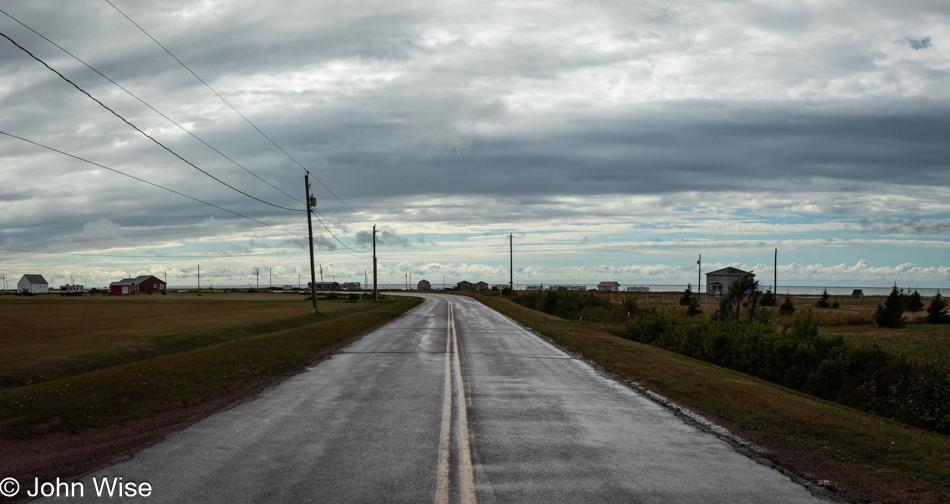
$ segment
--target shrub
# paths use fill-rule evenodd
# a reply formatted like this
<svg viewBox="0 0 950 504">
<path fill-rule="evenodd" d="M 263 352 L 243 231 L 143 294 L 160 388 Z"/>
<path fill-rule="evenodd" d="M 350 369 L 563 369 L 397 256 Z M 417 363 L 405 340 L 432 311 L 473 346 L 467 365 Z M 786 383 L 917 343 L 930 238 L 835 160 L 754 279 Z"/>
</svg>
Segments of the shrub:
<svg viewBox="0 0 950 504">
<path fill-rule="evenodd" d="M 777 306 L 777 298 L 774 293 L 773 294 L 769 288 L 758 303 L 762 306 L 767 307 L 772 307 Z"/>
<path fill-rule="evenodd" d="M 563 288 L 555 290 L 540 291 L 530 292 L 514 296 L 512 300 L 517 303 L 527 307 L 566 319 L 581 319 L 586 321 L 597 322 L 620 321 L 627 319 L 627 311 L 636 311 L 635 297 L 632 305 L 628 305 L 626 298 L 622 305 L 612 304 L 608 299 L 600 298 L 591 293 L 573 292 Z"/>
<path fill-rule="evenodd" d="M 879 304 L 875 314 L 875 320 L 879 327 L 898 328 L 903 327 L 907 324 L 903 317 L 904 305 L 902 297 L 895 284 L 890 294 L 882 306 Z"/>
</svg>

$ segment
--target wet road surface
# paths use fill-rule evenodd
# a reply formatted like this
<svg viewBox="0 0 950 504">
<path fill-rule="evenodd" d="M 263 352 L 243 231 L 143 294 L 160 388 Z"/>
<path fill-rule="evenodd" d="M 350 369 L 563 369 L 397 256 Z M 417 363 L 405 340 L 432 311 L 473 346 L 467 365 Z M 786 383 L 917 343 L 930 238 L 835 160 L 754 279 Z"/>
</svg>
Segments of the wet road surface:
<svg viewBox="0 0 950 504">
<path fill-rule="evenodd" d="M 425 294 L 426 302 L 329 358 L 246 402 L 213 415 L 81 480 L 84 498 L 60 498 L 55 501 L 93 501 L 104 478 L 122 478 L 121 484 L 149 482 L 150 497 L 123 498 L 119 501 L 178 502 L 311 502 L 424 503 L 428 502 L 595 503 L 807 503 L 824 502 L 783 475 L 736 452 L 731 445 L 688 424 L 664 408 L 570 356 L 505 317 L 468 297 Z M 32 490 L 34 482 L 22 482 L 23 491 Z"/>
</svg>

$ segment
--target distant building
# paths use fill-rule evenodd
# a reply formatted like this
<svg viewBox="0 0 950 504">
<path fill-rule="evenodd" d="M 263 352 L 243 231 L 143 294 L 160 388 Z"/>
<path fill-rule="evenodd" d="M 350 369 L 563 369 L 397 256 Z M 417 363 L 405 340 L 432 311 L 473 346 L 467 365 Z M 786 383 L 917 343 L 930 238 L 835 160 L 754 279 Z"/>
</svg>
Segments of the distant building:
<svg viewBox="0 0 950 504">
<path fill-rule="evenodd" d="M 620 283 L 613 281 L 603 281 L 598 284 L 597 289 L 599 291 L 620 291 Z"/>
<path fill-rule="evenodd" d="M 626 291 L 631 292 L 650 292 L 650 287 L 646 286 L 628 286 L 627 288 L 626 286 Z"/>
<path fill-rule="evenodd" d="M 137 288 L 132 278 L 127 278 L 119 281 L 110 283 L 109 288 L 112 295 L 135 295 Z"/>
<path fill-rule="evenodd" d="M 527 285 L 524 290 L 531 291 L 539 291 L 543 289 L 543 285 Z"/>
<path fill-rule="evenodd" d="M 464 280 L 459 282 L 456 285 L 456 289 L 459 290 L 474 290 L 477 288 L 476 284 Z"/>
<path fill-rule="evenodd" d="M 853 290 L 852 295 L 853 299 L 863 299 L 864 295 L 862 289 L 857 289 Z"/>
<path fill-rule="evenodd" d="M 547 290 L 552 290 L 565 289 L 569 291 L 587 291 L 587 287 L 584 285 L 552 285 L 547 288 Z"/>
<path fill-rule="evenodd" d="M 282 290 L 288 291 L 293 290 L 293 286 L 288 284 L 286 284 L 282 286 Z"/>
<path fill-rule="evenodd" d="M 17 294 L 27 292 L 31 294 L 48 293 L 49 289 L 48 283 L 42 275 L 38 274 L 25 274 L 20 280 L 17 285 Z"/>
<path fill-rule="evenodd" d="M 133 283 L 135 284 L 135 291 L 140 293 L 159 292 L 165 291 L 166 286 L 165 282 L 151 275 L 142 275 L 133 279 Z"/>
<path fill-rule="evenodd" d="M 726 293 L 731 283 L 737 280 L 748 273 L 748 272 L 732 267 L 727 267 L 722 269 L 706 273 L 707 294 L 714 295 L 718 295 Z"/>
<path fill-rule="evenodd" d="M 431 286 L 430 282 L 424 279 L 420 281 L 419 281 L 417 285 L 417 289 L 420 290 L 431 290 Z"/>
<path fill-rule="evenodd" d="M 360 282 L 346 282 L 341 285 L 342 290 L 349 291 L 356 291 L 361 290 L 361 286 Z"/>
<path fill-rule="evenodd" d="M 490 286 L 487 282 L 481 281 L 480 281 L 475 284 L 477 290 L 487 290 L 491 287 Z"/>
<path fill-rule="evenodd" d="M 336 291 L 340 290 L 340 284 L 336 282 L 315 282 L 315 290 L 328 291 Z M 308 282 L 307 287 L 309 289 L 311 289 L 311 282 Z"/>
</svg>

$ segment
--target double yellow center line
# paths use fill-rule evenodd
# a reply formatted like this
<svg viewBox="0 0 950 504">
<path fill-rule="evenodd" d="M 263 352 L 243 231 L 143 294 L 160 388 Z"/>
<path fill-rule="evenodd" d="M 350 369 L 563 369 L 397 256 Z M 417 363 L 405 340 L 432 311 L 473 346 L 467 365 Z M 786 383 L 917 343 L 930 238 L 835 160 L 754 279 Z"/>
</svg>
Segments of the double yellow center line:
<svg viewBox="0 0 950 504">
<path fill-rule="evenodd" d="M 452 303 L 448 300 L 447 321 L 447 331 L 443 409 L 439 448 L 439 458 L 437 474 L 436 504 L 449 504 L 450 452 L 451 417 L 452 413 L 452 367 L 454 366 L 458 406 L 458 464 L 460 499 L 463 504 L 478 504 L 475 491 L 467 422 L 466 403 L 460 363 L 456 330 Z"/>
</svg>

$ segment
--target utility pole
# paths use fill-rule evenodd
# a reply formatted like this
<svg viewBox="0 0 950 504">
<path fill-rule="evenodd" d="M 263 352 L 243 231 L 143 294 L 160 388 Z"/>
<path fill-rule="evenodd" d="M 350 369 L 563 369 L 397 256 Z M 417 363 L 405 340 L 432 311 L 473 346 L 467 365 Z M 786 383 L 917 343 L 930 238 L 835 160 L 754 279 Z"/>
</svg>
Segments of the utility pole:
<svg viewBox="0 0 950 504">
<path fill-rule="evenodd" d="M 509 233 L 509 260 L 510 258 L 509 271 L 510 275 L 509 282 L 509 286 L 510 296 L 514 296 L 513 285 L 513 234 Z"/>
<path fill-rule="evenodd" d="M 268 267 L 269 271 L 269 288 L 272 288 L 272 268 L 270 267 Z"/>
<path fill-rule="evenodd" d="M 321 282 L 321 290 L 324 291 L 326 290 L 324 281 L 322 268 L 322 264 L 320 265 L 319 266 L 319 270 Z"/>
<path fill-rule="evenodd" d="M 315 197 L 311 196 L 309 180 L 309 172 L 305 172 L 305 177 L 307 212 L 309 239 L 310 260 L 311 272 L 311 290 L 313 305 L 312 315 L 317 315 L 317 301 L 315 279 L 314 257 L 313 250 L 311 207 L 316 204 Z"/>
<path fill-rule="evenodd" d="M 198 290 L 200 294 L 200 264 L 198 264 L 197 276 L 198 278 Z"/>
<path fill-rule="evenodd" d="M 701 292 L 702 294 L 701 283 L 701 254 L 699 254 L 699 258 L 697 262 L 698 268 L 698 287 L 697 294 L 698 296 Z M 705 295 L 704 298 L 705 300 Z"/>
<path fill-rule="evenodd" d="M 366 289 L 368 284 L 368 282 L 367 278 L 368 278 L 366 269 L 364 269 L 364 278 L 363 289 Z"/>
<path fill-rule="evenodd" d="M 259 291 L 259 268 L 256 268 L 256 287 Z"/>
<path fill-rule="evenodd" d="M 776 247 L 774 254 L 773 280 L 773 295 L 777 296 L 777 249 Z"/>
<path fill-rule="evenodd" d="M 377 282 L 377 273 L 376 269 L 377 265 L 376 256 L 376 224 L 373 224 L 373 301 L 374 303 L 379 301 L 379 285 L 375 282 Z"/>
</svg>

